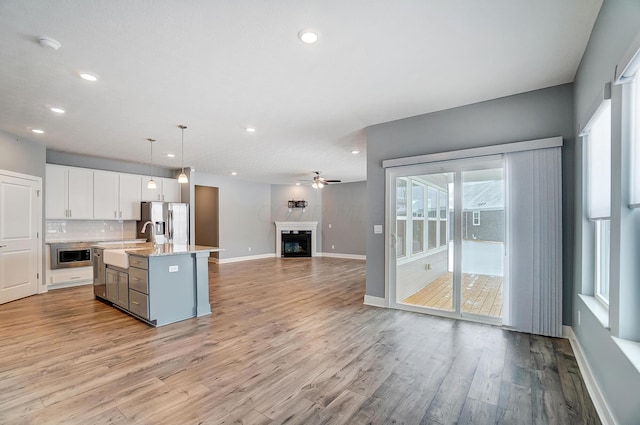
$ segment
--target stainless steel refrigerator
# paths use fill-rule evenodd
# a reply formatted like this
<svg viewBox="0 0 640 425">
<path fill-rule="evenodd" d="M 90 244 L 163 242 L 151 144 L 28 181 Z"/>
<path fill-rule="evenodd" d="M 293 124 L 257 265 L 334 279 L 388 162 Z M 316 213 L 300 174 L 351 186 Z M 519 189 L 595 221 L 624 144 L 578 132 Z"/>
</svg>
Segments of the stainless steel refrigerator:
<svg viewBox="0 0 640 425">
<path fill-rule="evenodd" d="M 180 245 L 189 245 L 189 205 L 185 203 L 147 202 L 141 202 L 141 221 L 137 221 L 137 230 L 138 238 L 146 238 L 148 242 L 154 241 L 160 244 L 166 243 Z"/>
</svg>

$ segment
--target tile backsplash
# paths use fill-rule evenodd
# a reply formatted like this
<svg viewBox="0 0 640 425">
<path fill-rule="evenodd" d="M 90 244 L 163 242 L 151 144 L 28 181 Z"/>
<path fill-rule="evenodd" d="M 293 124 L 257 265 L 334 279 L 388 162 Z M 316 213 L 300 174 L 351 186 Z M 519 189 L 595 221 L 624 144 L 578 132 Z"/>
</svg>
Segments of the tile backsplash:
<svg viewBox="0 0 640 425">
<path fill-rule="evenodd" d="M 132 239 L 136 239 L 136 221 L 108 221 L 86 220 L 46 220 L 46 242 L 67 241 L 71 240 L 76 241 L 121 240 Z"/>
</svg>

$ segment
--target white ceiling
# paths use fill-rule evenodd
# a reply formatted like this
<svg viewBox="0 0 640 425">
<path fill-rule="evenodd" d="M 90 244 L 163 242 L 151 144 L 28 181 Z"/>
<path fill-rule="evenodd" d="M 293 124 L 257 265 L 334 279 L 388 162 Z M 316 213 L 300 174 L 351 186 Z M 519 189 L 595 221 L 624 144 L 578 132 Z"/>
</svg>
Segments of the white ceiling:
<svg viewBox="0 0 640 425">
<path fill-rule="evenodd" d="M 366 179 L 366 126 L 573 81 L 602 0 L 400 0 L 243 0 L 104 0 L 0 0 L 0 129 L 42 143 L 54 150 L 149 163 L 149 137 L 155 138 L 154 163 L 173 168 L 180 168 L 180 124 L 185 124 L 185 165 L 207 173 L 225 175 L 235 171 L 240 179 L 286 184 L 310 177 L 318 169 L 327 178 L 357 181 Z M 305 27 L 320 31 L 319 43 L 305 46 L 296 36 Z M 58 51 L 41 47 L 37 41 L 40 36 L 52 37 L 62 44 Z M 77 76 L 83 70 L 100 76 L 97 83 L 88 83 Z M 68 109 L 62 117 L 49 112 L 50 105 Z M 46 134 L 34 135 L 31 128 L 42 128 Z M 253 135 L 245 131 L 247 125 L 257 128 Z M 178 155 L 172 159 L 160 155 L 171 152 Z"/>
</svg>

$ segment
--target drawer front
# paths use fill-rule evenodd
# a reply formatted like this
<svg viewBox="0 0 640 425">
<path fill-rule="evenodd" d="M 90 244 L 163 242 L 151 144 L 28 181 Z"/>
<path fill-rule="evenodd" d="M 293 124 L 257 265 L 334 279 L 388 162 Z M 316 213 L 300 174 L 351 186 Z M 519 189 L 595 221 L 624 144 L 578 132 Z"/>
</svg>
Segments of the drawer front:
<svg viewBox="0 0 640 425">
<path fill-rule="evenodd" d="M 145 257 L 141 257 L 129 254 L 129 265 L 130 267 L 134 267 L 147 270 L 146 269 L 148 268 L 147 263 L 148 265 L 148 259 Z"/>
<path fill-rule="evenodd" d="M 133 267 L 129 267 L 129 288 L 143 293 L 148 294 L 148 289 L 147 270 L 140 269 Z"/>
<path fill-rule="evenodd" d="M 137 315 L 146 319 L 150 319 L 149 314 L 148 295 L 139 292 L 131 289 L 129 291 L 129 310 L 133 313 Z"/>
</svg>

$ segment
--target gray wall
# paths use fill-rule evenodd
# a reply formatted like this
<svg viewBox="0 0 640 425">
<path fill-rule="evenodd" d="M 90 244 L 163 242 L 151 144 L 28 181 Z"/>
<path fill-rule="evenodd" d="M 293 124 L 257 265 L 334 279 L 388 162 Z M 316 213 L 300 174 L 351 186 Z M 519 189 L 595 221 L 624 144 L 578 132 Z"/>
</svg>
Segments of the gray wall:
<svg viewBox="0 0 640 425">
<path fill-rule="evenodd" d="M 323 193 L 324 189 L 314 189 L 308 185 L 271 185 L 271 214 L 272 222 L 279 221 L 318 221 L 318 231 L 316 237 L 316 251 L 322 252 L 322 215 Z M 296 208 L 289 212 L 288 205 L 288 200 L 306 200 L 309 206 L 303 210 Z M 275 252 L 275 225 L 273 225 L 273 239 L 272 243 L 273 247 L 272 252 Z"/>
<path fill-rule="evenodd" d="M 640 232 L 640 212 L 627 209 L 628 196 L 626 188 L 629 169 L 627 144 L 621 144 L 621 114 L 622 86 L 613 86 L 611 102 L 612 110 L 612 188 L 611 255 L 610 329 L 604 328 L 578 296 L 582 287 L 587 288 L 593 285 L 593 225 L 587 221 L 583 213 L 582 146 L 578 144 L 574 156 L 576 164 L 575 177 L 576 206 L 574 218 L 577 224 L 575 242 L 576 250 L 574 294 L 574 330 L 597 381 L 617 421 L 622 424 L 638 423 L 640 416 L 640 406 L 637 396 L 640 392 L 640 373 L 634 368 L 610 337 L 619 336 L 640 341 L 640 334 L 637 313 L 640 303 L 640 288 L 637 283 L 640 270 L 637 260 L 640 244 L 637 237 Z M 602 99 L 603 85 L 612 81 L 616 64 L 622 58 L 640 29 L 640 2 L 631 0 L 605 0 L 595 25 L 588 45 L 575 79 L 575 128 L 576 134 L 591 116 L 593 109 Z M 581 324 L 576 318 L 581 312 Z M 624 317 L 626 311 L 630 316 Z"/>
<path fill-rule="evenodd" d="M 9 133 L 0 131 L 0 169 L 44 178 L 43 179 L 43 189 L 44 187 L 45 167 L 46 147 L 30 140 L 19 138 Z"/>
<path fill-rule="evenodd" d="M 271 185 L 242 181 L 232 177 L 211 175 L 197 172 L 192 172 L 189 187 L 196 185 L 217 187 L 219 191 L 219 244 L 226 251 L 220 252 L 220 260 L 256 255 L 271 254 L 275 253 L 275 228 L 271 219 Z M 191 211 L 195 211 L 191 203 Z"/>
<path fill-rule="evenodd" d="M 47 150 L 46 155 L 46 162 L 50 164 L 54 164 L 79 167 L 102 170 L 134 174 L 149 175 L 151 169 L 155 177 L 177 178 L 177 171 L 157 166 L 152 167 L 148 164 L 102 158 L 57 151 Z"/>
<path fill-rule="evenodd" d="M 329 253 L 360 255 L 366 255 L 366 182 L 354 182 L 329 185 L 322 189 L 322 252 Z"/>
<path fill-rule="evenodd" d="M 368 208 L 367 229 L 367 266 L 366 295 L 378 297 L 385 297 L 384 252 L 384 234 L 373 234 L 373 225 L 385 223 L 385 175 L 381 162 L 387 159 L 442 152 L 521 141 L 558 136 L 563 136 L 563 258 L 564 264 L 573 264 L 573 228 L 574 180 L 574 158 L 575 138 L 573 128 L 573 85 L 566 84 L 558 86 L 461 107 L 377 125 L 367 128 L 367 195 L 366 200 Z M 572 315 L 571 309 L 573 269 L 565 266 L 563 274 L 563 323 L 570 323 Z"/>
</svg>

